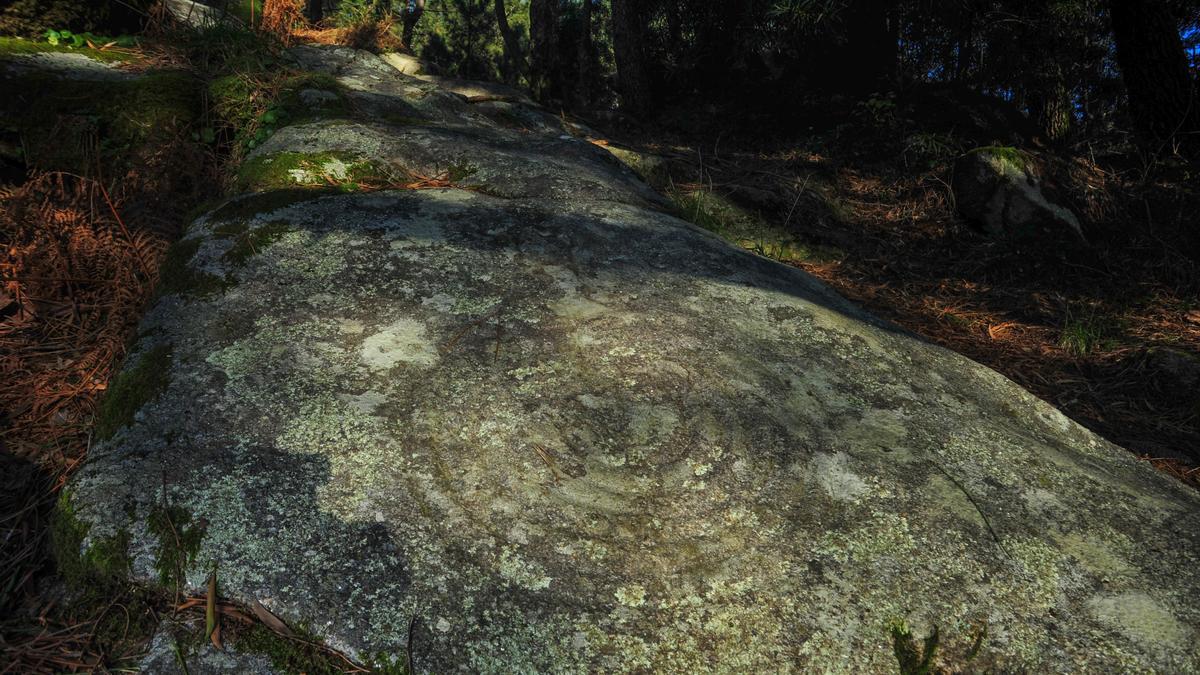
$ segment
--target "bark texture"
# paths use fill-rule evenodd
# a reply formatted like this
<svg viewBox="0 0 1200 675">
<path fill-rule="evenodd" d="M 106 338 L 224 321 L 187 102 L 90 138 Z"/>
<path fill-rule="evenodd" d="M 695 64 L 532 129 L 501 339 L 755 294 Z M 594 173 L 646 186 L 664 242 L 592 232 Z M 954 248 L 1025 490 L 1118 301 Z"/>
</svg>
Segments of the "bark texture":
<svg viewBox="0 0 1200 675">
<path fill-rule="evenodd" d="M 635 0 L 612 0 L 612 30 L 614 53 L 617 70 L 618 89 L 621 96 L 622 107 L 628 112 L 639 114 L 648 112 L 652 104 L 652 92 L 649 81 L 643 30 L 643 18 L 640 4 Z"/>
</svg>

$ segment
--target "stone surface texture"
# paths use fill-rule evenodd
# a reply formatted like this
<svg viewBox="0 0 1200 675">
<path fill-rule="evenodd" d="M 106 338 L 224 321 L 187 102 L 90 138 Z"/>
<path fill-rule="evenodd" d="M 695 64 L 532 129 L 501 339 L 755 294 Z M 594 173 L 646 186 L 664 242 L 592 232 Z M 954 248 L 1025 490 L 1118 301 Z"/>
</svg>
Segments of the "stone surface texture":
<svg viewBox="0 0 1200 675">
<path fill-rule="evenodd" d="M 98 61 L 85 55 L 65 52 L 46 52 L 42 53 L 5 55 L 0 64 L 0 72 L 17 76 L 33 74 L 44 76 L 51 76 L 74 80 L 103 81 L 121 81 L 135 79 L 140 75 L 117 64 Z"/>
<path fill-rule="evenodd" d="M 920 639 L 938 627 L 942 665 L 1005 672 L 1188 672 L 1200 668 L 1200 496 L 1072 422 L 996 372 L 869 316 L 806 274 L 741 251 L 656 207 L 662 203 L 613 160 L 530 107 L 504 118 L 537 120 L 521 128 L 362 52 L 305 47 L 293 52 L 305 67 L 334 74 L 359 106 L 354 117 L 283 129 L 257 153 L 346 151 L 420 170 L 467 160 L 478 168 L 453 188 L 344 194 L 282 193 L 238 197 L 198 220 L 186 236 L 188 278 L 221 280 L 161 297 L 145 318 L 128 369 L 156 349 L 170 348 L 169 382 L 115 437 L 100 444 L 67 490 L 75 513 L 90 529 L 85 546 L 127 535 L 134 576 L 153 584 L 164 545 L 147 521 L 165 503 L 206 529 L 186 581 L 198 591 L 215 565 L 225 597 L 267 609 L 361 660 L 412 656 L 420 672 L 896 672 L 891 627 L 903 620 Z M 228 256 L 242 233 L 273 232 L 251 255 Z M 965 661 L 983 627 L 977 657 Z"/>
</svg>

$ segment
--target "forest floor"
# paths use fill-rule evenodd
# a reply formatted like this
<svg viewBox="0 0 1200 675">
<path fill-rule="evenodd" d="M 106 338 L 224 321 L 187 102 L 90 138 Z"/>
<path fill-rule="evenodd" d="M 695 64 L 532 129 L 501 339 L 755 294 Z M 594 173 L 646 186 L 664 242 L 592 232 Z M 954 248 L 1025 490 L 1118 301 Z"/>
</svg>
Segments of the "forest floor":
<svg viewBox="0 0 1200 675">
<path fill-rule="evenodd" d="M 853 301 L 915 333 L 1003 373 L 1078 422 L 1184 482 L 1200 489 L 1200 274 L 1192 225 L 1200 204 L 1195 165 L 1139 161 L 1127 154 L 1067 161 L 1087 187 L 1088 246 L 1062 240 L 1009 242 L 989 238 L 956 213 L 951 185 L 954 160 L 961 152 L 951 138 L 927 129 L 909 128 L 891 148 L 876 125 L 853 118 L 835 129 L 783 143 L 729 131 L 702 135 L 659 128 L 605 132 L 595 142 L 614 150 L 676 204 L 683 217 L 759 253 L 810 272 Z"/>
</svg>

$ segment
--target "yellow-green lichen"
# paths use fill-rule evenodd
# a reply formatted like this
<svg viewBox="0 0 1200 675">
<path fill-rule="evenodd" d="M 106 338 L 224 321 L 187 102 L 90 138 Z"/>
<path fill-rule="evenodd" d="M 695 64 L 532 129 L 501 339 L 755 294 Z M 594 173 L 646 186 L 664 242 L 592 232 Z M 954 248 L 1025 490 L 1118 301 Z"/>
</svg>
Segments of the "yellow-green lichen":
<svg viewBox="0 0 1200 675">
<path fill-rule="evenodd" d="M 161 345 L 151 349 L 143 355 L 134 366 L 123 370 L 110 384 L 97 412 L 95 428 L 95 437 L 100 440 L 109 439 L 121 428 L 133 422 L 136 412 L 145 404 L 154 399 L 166 389 L 170 381 L 171 350 L 169 346 Z"/>
<path fill-rule="evenodd" d="M 344 192 L 352 192 L 360 190 L 367 186 L 387 184 L 395 181 L 392 172 L 374 163 L 346 153 L 306 153 L 285 152 L 253 158 L 245 162 L 238 168 L 236 186 L 237 190 L 259 192 L 300 187 L 333 189 Z"/>
</svg>

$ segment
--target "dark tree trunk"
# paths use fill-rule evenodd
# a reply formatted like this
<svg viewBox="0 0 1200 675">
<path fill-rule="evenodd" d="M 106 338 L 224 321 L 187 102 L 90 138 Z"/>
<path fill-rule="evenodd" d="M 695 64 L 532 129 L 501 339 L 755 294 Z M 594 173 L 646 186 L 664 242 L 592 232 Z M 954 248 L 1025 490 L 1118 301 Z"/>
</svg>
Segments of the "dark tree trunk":
<svg viewBox="0 0 1200 675">
<path fill-rule="evenodd" d="M 324 0 L 306 0 L 306 13 L 309 21 L 315 24 L 319 22 L 323 19 Z"/>
<path fill-rule="evenodd" d="M 1156 150 L 1176 142 L 1195 152 L 1200 143 L 1194 136 L 1200 129 L 1200 111 L 1196 110 L 1197 103 L 1196 85 L 1191 77 L 1175 14 L 1170 3 L 1159 0 L 1111 0 L 1111 19 L 1118 60 L 1129 99 L 1129 107 L 1133 123 L 1145 141 Z"/>
<path fill-rule="evenodd" d="M 502 74 L 506 83 L 513 85 L 518 84 L 521 73 L 521 58 L 520 47 L 517 35 L 508 22 L 504 0 L 495 0 L 494 7 L 497 24 L 503 40 L 504 54 L 504 65 Z"/>
<path fill-rule="evenodd" d="M 559 0 L 530 0 L 530 86 L 538 100 L 547 101 L 561 98 L 561 81 L 559 77 L 558 57 L 559 41 Z"/>
<path fill-rule="evenodd" d="M 844 10 L 845 42 L 841 53 L 844 89 L 854 95 L 863 95 L 891 88 L 896 80 L 898 57 L 898 22 L 889 9 L 891 4 L 880 0 L 852 0 Z"/>
<path fill-rule="evenodd" d="M 1074 126 L 1074 105 L 1071 93 L 1060 63 L 1046 65 L 1046 72 L 1040 77 L 1039 81 L 1029 97 L 1030 112 L 1044 139 L 1052 143 L 1059 143 L 1069 138 Z"/>
<path fill-rule="evenodd" d="M 816 60 L 813 64 L 813 82 L 827 91 L 861 99 L 874 93 L 892 89 L 896 83 L 899 57 L 898 40 L 898 21 L 888 3 L 881 0 L 849 0 L 839 14 L 836 30 L 817 43 Z M 956 41 L 950 40 L 945 66 L 957 74 L 961 57 Z"/>
<path fill-rule="evenodd" d="M 580 33 L 578 43 L 578 80 L 576 90 L 577 103 L 582 107 L 586 107 L 591 104 L 595 53 L 593 38 L 593 9 L 592 0 L 583 0 L 580 15 Z"/>
<path fill-rule="evenodd" d="M 404 16 L 402 39 L 405 48 L 411 52 L 415 28 L 424 12 L 426 4 L 426 0 L 407 0 Z"/>
<path fill-rule="evenodd" d="M 653 102 L 646 59 L 643 16 L 639 10 L 641 3 L 637 0 L 612 0 L 612 31 L 614 54 L 617 70 L 618 87 L 624 109 L 635 114 L 644 114 L 649 112 Z"/>
</svg>

